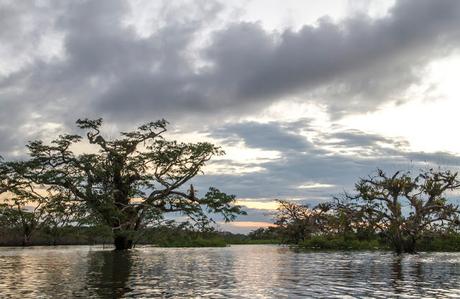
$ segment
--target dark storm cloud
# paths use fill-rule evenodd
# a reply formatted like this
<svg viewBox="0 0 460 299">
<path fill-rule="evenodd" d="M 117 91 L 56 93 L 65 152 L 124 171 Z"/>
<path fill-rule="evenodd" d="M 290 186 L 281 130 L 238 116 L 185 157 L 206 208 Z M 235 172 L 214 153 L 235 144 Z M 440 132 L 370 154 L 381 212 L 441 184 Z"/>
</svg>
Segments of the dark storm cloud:
<svg viewBox="0 0 460 299">
<path fill-rule="evenodd" d="M 39 43 L 42 37 L 42 31 L 47 29 L 51 25 L 49 21 L 53 17 L 53 13 L 47 7 L 38 5 L 38 1 L 10 1 L 0 0 L 0 40 L 3 42 L 1 46 L 3 50 L 12 51 L 17 55 L 21 55 L 28 50 L 33 50 Z"/>
<path fill-rule="evenodd" d="M 334 23 L 325 18 L 320 20 L 317 26 L 305 26 L 298 31 L 287 30 L 278 34 L 264 30 L 259 23 L 235 23 L 222 30 L 212 33 L 209 43 L 199 54 L 209 65 L 196 69 L 182 50 L 187 48 L 192 32 L 199 32 L 200 26 L 185 29 L 177 24 L 168 29 L 171 33 L 166 41 L 168 55 L 159 60 L 157 69 L 153 71 L 142 69 L 125 76 L 101 98 L 101 108 L 122 115 L 128 110 L 144 113 L 150 111 L 160 110 L 173 115 L 185 111 L 196 114 L 220 113 L 224 111 L 239 114 L 270 103 L 286 96 L 314 96 L 328 105 L 330 112 L 338 115 L 349 112 L 372 110 L 418 81 L 425 65 L 437 57 L 441 57 L 458 48 L 460 28 L 460 3 L 456 1 L 400 1 L 390 12 L 388 16 L 380 19 L 372 19 L 363 15 L 353 16 L 339 23 Z M 156 55 L 147 56 L 146 64 Z M 159 40 L 166 32 L 160 32 Z"/>
<path fill-rule="evenodd" d="M 363 132 L 356 130 L 348 130 L 335 133 L 327 134 L 322 134 L 318 140 L 326 144 L 330 144 L 338 146 L 347 147 L 358 147 L 360 148 L 374 146 L 378 143 L 387 144 L 400 147 L 406 146 L 410 145 L 406 141 L 398 139 L 387 138 L 376 134 L 371 134 Z M 334 141 L 327 141 L 332 140 Z"/>
<path fill-rule="evenodd" d="M 59 121 L 72 120 L 79 116 L 104 116 L 122 122 L 165 117 L 174 121 L 182 121 L 206 116 L 211 119 L 250 113 L 287 96 L 312 97 L 328 106 L 330 112 L 335 116 L 345 113 L 372 110 L 419 80 L 420 73 L 428 62 L 458 49 L 460 26 L 460 1 L 401 0 L 384 17 L 376 20 L 364 15 L 356 15 L 335 23 L 323 17 L 315 26 L 307 25 L 296 31 L 269 32 L 256 23 L 229 23 L 206 38 L 202 36 L 218 15 L 221 5 L 214 2 L 189 3 L 183 7 L 175 7 L 174 12 L 156 17 L 151 26 L 156 28 L 149 36 L 139 35 L 133 26 L 127 26 L 125 22 L 131 11 L 125 1 L 43 2 L 41 6 L 4 1 L 0 3 L 3 17 L 0 37 L 2 44 L 27 53 L 46 41 L 51 33 L 62 37 L 62 56 L 48 59 L 31 55 L 21 68 L 0 79 L 2 101 L 14 97 L 33 106 L 33 111 Z M 202 40 L 200 50 L 192 50 L 198 39 Z M 196 56 L 200 58 L 204 64 L 197 64 Z M 49 107 L 56 107 L 50 113 Z"/>
<path fill-rule="evenodd" d="M 280 127 L 278 123 L 269 123 L 265 124 L 254 122 L 248 122 L 246 123 L 240 123 L 230 124 L 217 129 L 213 136 L 214 137 L 223 139 L 224 143 L 229 143 L 231 144 L 238 140 L 244 140 L 246 146 L 254 148 L 261 148 L 267 150 L 275 150 L 282 151 L 293 150 L 303 152 L 310 148 L 311 144 L 308 142 L 307 138 L 289 131 L 287 128 Z"/>
<path fill-rule="evenodd" d="M 280 36 L 264 31 L 259 24 L 250 23 L 236 24 L 221 32 L 215 34 L 212 45 L 207 50 L 207 56 L 215 65 L 210 74 L 217 86 L 231 90 L 233 95 L 243 104 L 249 100 L 267 102 L 271 99 L 288 95 L 294 95 L 316 90 L 324 99 L 331 110 L 339 113 L 371 110 L 399 91 L 405 90 L 409 85 L 417 81 L 423 66 L 434 58 L 443 56 L 451 50 L 458 50 L 460 29 L 460 1 L 425 1 L 398 1 L 387 17 L 375 20 L 362 16 L 354 16 L 340 23 L 333 23 L 327 19 L 320 20 L 317 26 L 305 26 L 298 31 L 283 31 Z"/>
</svg>

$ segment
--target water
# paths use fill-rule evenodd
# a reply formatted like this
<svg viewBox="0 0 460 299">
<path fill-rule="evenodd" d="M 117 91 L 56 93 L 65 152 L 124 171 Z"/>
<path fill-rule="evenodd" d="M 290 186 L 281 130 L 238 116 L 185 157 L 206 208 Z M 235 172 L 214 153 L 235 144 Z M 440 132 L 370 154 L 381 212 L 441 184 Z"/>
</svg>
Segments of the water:
<svg viewBox="0 0 460 299">
<path fill-rule="evenodd" d="M 301 297 L 380 298 L 396 297 L 401 298 L 460 298 L 460 253 L 426 253 L 398 257 L 390 253 L 374 252 L 353 252 L 309 253 L 295 252 L 285 247 L 266 245 L 239 245 L 225 248 L 165 248 L 141 247 L 126 253 L 119 253 L 97 247 L 80 246 L 19 248 L 0 248 L 0 298 L 153 298 L 157 297 L 174 298 L 295 298 Z"/>
</svg>

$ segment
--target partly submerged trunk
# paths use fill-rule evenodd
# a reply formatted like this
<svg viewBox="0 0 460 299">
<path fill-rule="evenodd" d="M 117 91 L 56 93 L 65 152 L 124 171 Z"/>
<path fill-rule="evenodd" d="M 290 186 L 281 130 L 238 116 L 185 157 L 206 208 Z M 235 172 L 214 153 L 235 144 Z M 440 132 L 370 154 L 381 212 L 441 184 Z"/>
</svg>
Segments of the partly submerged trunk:
<svg viewBox="0 0 460 299">
<path fill-rule="evenodd" d="M 25 223 L 23 225 L 23 230 L 22 234 L 23 234 L 22 242 L 22 246 L 29 246 L 30 244 L 32 235 L 34 231 L 34 227 L 31 226 Z"/>
<path fill-rule="evenodd" d="M 139 216 L 138 211 L 136 207 L 130 204 L 130 200 L 127 196 L 128 190 L 129 188 L 120 183 L 117 185 L 120 185 L 115 193 L 115 209 L 117 210 L 117 214 L 116 221 L 111 223 L 113 232 L 114 240 L 115 250 L 126 250 L 134 248 L 134 236 L 135 232 L 139 229 L 139 225 L 141 221 L 141 216 Z M 113 215 L 109 215 L 108 219 L 113 218 Z"/>
<path fill-rule="evenodd" d="M 27 234 L 24 234 L 23 237 L 22 242 L 22 246 L 29 246 L 30 244 L 30 238 L 31 236 Z"/>
<path fill-rule="evenodd" d="M 417 253 L 416 250 L 417 238 L 414 236 L 410 235 L 405 239 L 404 246 L 404 251 L 407 253 L 413 254 Z"/>
<path fill-rule="evenodd" d="M 128 236 L 130 235 L 125 232 L 121 231 L 114 231 L 114 242 L 115 250 L 127 250 L 133 248 L 134 243 L 132 237 Z"/>
<path fill-rule="evenodd" d="M 415 237 L 411 236 L 404 236 L 400 234 L 398 234 L 392 238 L 393 250 L 394 248 L 395 253 L 399 254 L 406 253 L 412 254 L 416 253 L 416 248 L 417 240 Z"/>
<path fill-rule="evenodd" d="M 115 250 L 127 250 L 133 248 L 133 240 L 130 239 L 126 236 L 115 236 L 114 239 Z"/>
</svg>

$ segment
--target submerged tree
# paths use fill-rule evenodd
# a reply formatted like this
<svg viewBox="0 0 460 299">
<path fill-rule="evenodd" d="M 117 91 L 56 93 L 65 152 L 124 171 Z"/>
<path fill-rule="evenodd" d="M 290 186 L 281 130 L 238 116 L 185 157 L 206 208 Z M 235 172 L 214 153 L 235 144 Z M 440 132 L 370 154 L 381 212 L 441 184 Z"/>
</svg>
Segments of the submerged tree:
<svg viewBox="0 0 460 299">
<path fill-rule="evenodd" d="M 378 229 L 374 217 L 368 213 L 367 209 L 361 207 L 361 205 L 354 200 L 350 200 L 349 195 L 347 193 L 334 197 L 334 201 L 332 210 L 334 215 L 331 219 L 331 225 L 333 228 L 333 233 L 342 236 L 346 239 L 355 237 L 359 240 L 367 240 L 371 239 L 377 235 Z"/>
<path fill-rule="evenodd" d="M 330 210 L 331 206 L 327 203 L 323 203 L 311 208 L 307 205 L 298 204 L 284 200 L 278 200 L 278 207 L 275 216 L 275 224 L 277 225 L 282 237 L 287 243 L 299 243 L 313 235 L 326 231 L 328 229 L 329 219 L 328 211 Z"/>
<path fill-rule="evenodd" d="M 425 230 L 442 227 L 447 222 L 457 221 L 458 207 L 448 203 L 444 196 L 446 192 L 460 187 L 460 182 L 457 177 L 457 173 L 453 173 L 449 171 L 438 171 L 430 170 L 413 177 L 408 173 L 397 172 L 389 177 L 383 170 L 378 170 L 377 175 L 362 179 L 355 185 L 356 195 L 347 195 L 365 215 L 366 221 L 376 226 L 386 236 L 397 253 L 406 252 L 413 253 L 416 249 L 416 244 Z"/>
<path fill-rule="evenodd" d="M 98 149 L 89 153 L 78 154 L 75 149 L 84 139 L 78 135 L 62 135 L 48 145 L 41 141 L 34 141 L 27 145 L 31 158 L 28 162 L 7 162 L 12 166 L 22 165 L 26 169 L 25 176 L 32 183 L 45 186 L 56 191 L 63 190 L 72 194 L 89 212 L 112 228 L 116 250 L 128 249 L 133 246 L 134 233 L 146 225 L 150 219 L 160 217 L 167 212 L 180 212 L 194 219 L 202 219 L 208 212 L 220 214 L 229 222 L 242 212 L 239 206 L 234 205 L 235 196 L 226 194 L 213 187 L 202 197 L 198 197 L 192 185 L 185 191 L 184 186 L 194 177 L 201 172 L 204 165 L 214 156 L 224 154 L 221 149 L 209 143 L 183 143 L 167 140 L 162 136 L 166 131 L 167 122 L 163 120 L 148 123 L 131 132 L 122 132 L 120 138 L 110 140 L 103 137 L 100 131 L 103 119 L 91 120 L 85 119 L 77 121 L 79 128 L 86 130 L 87 141 Z"/>
</svg>

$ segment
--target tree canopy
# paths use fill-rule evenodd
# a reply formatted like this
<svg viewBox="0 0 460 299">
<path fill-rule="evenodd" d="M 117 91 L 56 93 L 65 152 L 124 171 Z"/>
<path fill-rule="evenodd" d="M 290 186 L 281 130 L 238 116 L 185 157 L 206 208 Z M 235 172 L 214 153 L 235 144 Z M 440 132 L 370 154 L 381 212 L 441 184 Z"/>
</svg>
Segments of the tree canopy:
<svg viewBox="0 0 460 299">
<path fill-rule="evenodd" d="M 87 119 L 80 119 L 76 122 L 79 128 L 86 131 L 86 140 L 95 150 L 79 153 L 78 145 L 83 144 L 84 138 L 79 135 L 70 134 L 62 135 L 48 144 L 40 140 L 30 142 L 27 146 L 31 158 L 25 161 L 2 162 L 0 167 L 3 179 L 0 185 L 0 191 L 20 190 L 24 197 L 36 196 L 30 193 L 23 194 L 23 189 L 39 186 L 52 196 L 69 195 L 61 201 L 78 201 L 92 217 L 112 228 L 116 249 L 127 249 L 133 247 L 133 234 L 152 220 L 171 212 L 179 212 L 194 220 L 203 220 L 208 218 L 207 213 L 219 213 L 227 221 L 233 221 L 238 214 L 243 213 L 240 206 L 235 205 L 235 196 L 226 194 L 213 187 L 201 198 L 189 181 L 202 172 L 203 167 L 212 157 L 225 154 L 220 148 L 207 142 L 189 143 L 168 140 L 163 136 L 167 129 L 167 122 L 163 120 L 147 123 L 130 132 L 121 132 L 119 138 L 109 139 L 101 134 L 102 119 L 91 120 Z"/>
<path fill-rule="evenodd" d="M 314 207 L 286 201 L 279 201 L 279 207 L 275 216 L 275 223 L 278 231 L 286 243 L 307 244 L 324 248 L 328 248 L 333 245 L 341 249 L 360 244 L 353 244 L 346 240 L 365 241 L 381 240 L 384 244 L 398 253 L 406 252 L 414 253 L 421 238 L 425 235 L 434 233 L 439 236 L 446 232 L 455 231 L 459 226 L 459 207 L 446 199 L 446 193 L 458 189 L 460 184 L 457 173 L 449 171 L 433 170 L 422 171 L 416 175 L 406 172 L 398 171 L 390 175 L 379 169 L 374 175 L 359 179 L 355 186 L 354 192 L 335 197 L 335 201 L 321 203 Z M 322 239 L 317 237 L 326 237 L 327 243 Z M 315 243 L 318 240 L 324 243 Z"/>
<path fill-rule="evenodd" d="M 346 197 L 355 202 L 365 213 L 367 220 L 375 225 L 387 236 L 396 252 L 414 252 L 417 241 L 420 237 L 422 232 L 427 229 L 435 229 L 449 222 L 458 221 L 458 207 L 447 201 L 445 193 L 460 187 L 460 182 L 457 174 L 450 171 L 437 171 L 430 169 L 419 174 L 414 177 L 408 172 L 404 173 L 399 171 L 389 176 L 382 170 L 378 170 L 376 175 L 361 179 L 355 185 L 356 195 L 346 195 Z"/>
</svg>

